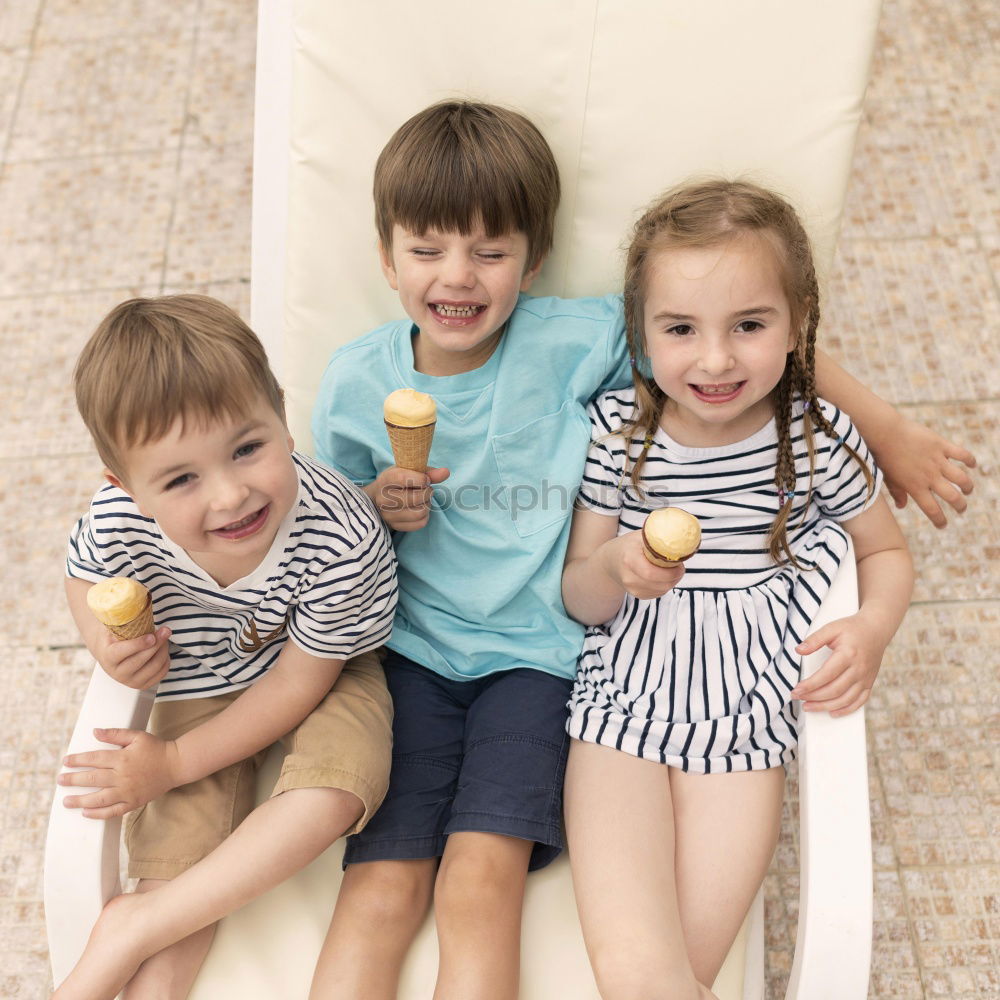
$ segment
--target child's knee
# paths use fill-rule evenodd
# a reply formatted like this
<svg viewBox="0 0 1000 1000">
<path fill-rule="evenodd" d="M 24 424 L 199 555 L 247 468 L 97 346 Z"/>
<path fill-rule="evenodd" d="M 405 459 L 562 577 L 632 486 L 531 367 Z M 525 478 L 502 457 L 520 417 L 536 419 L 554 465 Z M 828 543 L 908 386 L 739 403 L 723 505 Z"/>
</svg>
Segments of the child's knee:
<svg viewBox="0 0 1000 1000">
<path fill-rule="evenodd" d="M 522 867 L 513 870 L 510 859 L 500 858 L 487 851 L 471 851 L 467 850 L 443 857 L 434 888 L 435 911 L 439 921 L 450 919 L 455 922 L 471 922 L 490 921 L 497 912 L 510 908 L 520 911 L 523 892 L 522 887 L 527 868 L 527 856 Z"/>
<path fill-rule="evenodd" d="M 436 863 L 434 859 L 423 861 L 379 861 L 358 863 L 349 867 L 345 880 L 349 887 L 350 904 L 353 912 L 371 926 L 381 927 L 413 922 L 422 919 L 430 907 Z"/>
<path fill-rule="evenodd" d="M 699 1000 L 704 995 L 697 982 L 689 965 L 674 968 L 660 956 L 650 953 L 642 954 L 617 948 L 597 951 L 592 957 L 593 971 L 603 1000 Z"/>
</svg>

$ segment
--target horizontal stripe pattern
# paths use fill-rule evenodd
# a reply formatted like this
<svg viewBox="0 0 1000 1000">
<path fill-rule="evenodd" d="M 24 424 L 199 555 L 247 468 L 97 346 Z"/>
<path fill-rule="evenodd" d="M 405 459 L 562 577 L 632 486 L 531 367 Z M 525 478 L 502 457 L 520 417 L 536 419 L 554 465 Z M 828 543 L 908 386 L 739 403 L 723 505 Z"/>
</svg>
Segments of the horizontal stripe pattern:
<svg viewBox="0 0 1000 1000">
<path fill-rule="evenodd" d="M 570 735 L 697 773 L 770 768 L 789 761 L 795 755 L 797 708 L 788 697 L 799 676 L 800 658 L 793 650 L 806 634 L 848 546 L 839 522 L 858 515 L 874 500 L 880 481 L 869 451 L 846 415 L 827 402 L 820 402 L 839 439 L 816 433 L 812 495 L 808 497 L 809 471 L 801 402 L 793 410 L 792 433 L 798 480 L 789 533 L 794 553 L 810 570 L 775 565 L 768 554 L 768 532 L 779 505 L 773 478 L 778 446 L 773 422 L 743 442 L 714 449 L 681 447 L 661 430 L 654 437 L 637 491 L 630 482 L 631 470 L 642 449 L 642 440 L 625 441 L 619 432 L 636 411 L 632 389 L 605 394 L 590 407 L 593 439 L 579 501 L 584 508 L 619 519 L 618 534 L 639 529 L 650 510 L 678 505 L 700 519 L 702 546 L 688 562 L 681 584 L 657 600 L 638 600 L 627 594 L 616 616 L 605 625 L 588 628 L 571 702 Z M 844 446 L 847 441 L 869 465 L 877 486 L 870 499 L 862 470 Z"/>
<path fill-rule="evenodd" d="M 67 575 L 95 582 L 112 576 L 127 576 L 142 582 L 151 592 L 156 624 L 170 626 L 170 671 L 157 690 L 157 698 L 205 697 L 249 686 L 265 674 L 275 662 L 289 636 L 306 652 L 325 658 L 348 658 L 383 644 L 390 634 L 397 597 L 396 564 L 388 534 L 368 498 L 342 475 L 296 452 L 293 456 L 300 482 L 297 502 L 280 527 L 272 550 L 254 573 L 224 590 L 165 539 L 155 521 L 142 515 L 128 495 L 109 484 L 100 490 L 70 535 L 67 560 Z"/>
</svg>

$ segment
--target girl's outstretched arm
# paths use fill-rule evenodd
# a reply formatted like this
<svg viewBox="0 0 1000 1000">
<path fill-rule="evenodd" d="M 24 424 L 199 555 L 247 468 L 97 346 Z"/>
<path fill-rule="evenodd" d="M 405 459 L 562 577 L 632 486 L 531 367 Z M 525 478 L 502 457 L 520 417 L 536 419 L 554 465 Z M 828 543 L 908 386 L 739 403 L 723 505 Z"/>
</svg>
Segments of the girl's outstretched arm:
<svg viewBox="0 0 1000 1000">
<path fill-rule="evenodd" d="M 936 527 L 943 528 L 947 523 L 940 501 L 947 503 L 959 514 L 968 507 L 964 496 L 972 492 L 973 482 L 967 470 L 975 467 L 976 461 L 971 452 L 943 437 L 930 428 L 906 417 L 895 408 L 872 392 L 820 350 L 816 352 L 816 375 L 818 394 L 848 413 L 872 451 L 885 477 L 886 486 L 898 508 L 904 508 L 910 496 Z"/>
<path fill-rule="evenodd" d="M 842 523 L 854 542 L 858 576 L 859 611 L 854 615 L 832 622 L 808 636 L 796 649 L 803 656 L 827 645 L 834 651 L 823 666 L 792 690 L 792 698 L 804 700 L 803 709 L 828 711 L 835 716 L 847 714 L 862 706 L 868 699 L 877 675 L 885 649 L 900 625 L 908 607 L 913 585 L 912 561 L 903 535 L 887 503 L 880 497 L 864 513 Z"/>
<path fill-rule="evenodd" d="M 627 592 L 640 599 L 649 599 L 661 596 L 674 586 L 683 574 L 683 566 L 667 568 L 655 566 L 646 559 L 642 551 L 641 532 L 636 530 L 617 537 L 618 520 L 616 516 L 599 514 L 590 510 L 577 508 L 574 513 L 562 581 L 563 602 L 569 615 L 583 624 L 600 624 L 611 619 L 619 608 Z"/>
</svg>

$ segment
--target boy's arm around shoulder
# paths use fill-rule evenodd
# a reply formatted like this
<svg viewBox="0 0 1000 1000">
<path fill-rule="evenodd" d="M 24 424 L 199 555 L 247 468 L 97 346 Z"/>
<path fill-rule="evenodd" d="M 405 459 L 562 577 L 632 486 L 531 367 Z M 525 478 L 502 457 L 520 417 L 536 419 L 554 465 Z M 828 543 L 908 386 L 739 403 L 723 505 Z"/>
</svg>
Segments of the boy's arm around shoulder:
<svg viewBox="0 0 1000 1000">
<path fill-rule="evenodd" d="M 324 658 L 308 653 L 288 638 L 273 668 L 216 716 L 171 742 L 137 730 L 95 730 L 99 739 L 119 749 L 84 753 L 65 758 L 65 766 L 95 770 L 63 773 L 59 778 L 60 785 L 98 786 L 99 792 L 64 799 L 67 807 L 82 807 L 87 818 L 103 819 L 120 816 L 160 796 L 172 788 L 194 781 L 250 756 L 274 743 L 304 720 L 327 694 L 342 670 L 345 660 Z"/>
<path fill-rule="evenodd" d="M 943 528 L 947 523 L 939 500 L 951 505 L 956 512 L 963 513 L 967 506 L 966 495 L 972 492 L 973 482 L 967 470 L 976 466 L 975 457 L 966 449 L 949 441 L 928 427 L 906 417 L 867 388 L 821 351 L 816 351 L 816 376 L 819 395 L 829 400 L 848 413 L 873 452 L 886 480 L 886 486 L 898 508 L 904 508 L 910 496 L 936 527 Z"/>
<path fill-rule="evenodd" d="M 867 702 L 879 670 L 884 652 L 905 616 L 913 589 L 913 564 L 905 539 L 886 501 L 880 496 L 862 513 L 842 523 L 854 542 L 858 576 L 859 610 L 855 615 L 832 622 L 808 636 L 796 649 L 804 656 L 828 645 L 834 651 L 824 665 L 807 679 L 799 683 L 791 693 L 793 698 L 804 700 L 803 709 L 828 711 L 835 716 L 848 714 Z"/>
</svg>

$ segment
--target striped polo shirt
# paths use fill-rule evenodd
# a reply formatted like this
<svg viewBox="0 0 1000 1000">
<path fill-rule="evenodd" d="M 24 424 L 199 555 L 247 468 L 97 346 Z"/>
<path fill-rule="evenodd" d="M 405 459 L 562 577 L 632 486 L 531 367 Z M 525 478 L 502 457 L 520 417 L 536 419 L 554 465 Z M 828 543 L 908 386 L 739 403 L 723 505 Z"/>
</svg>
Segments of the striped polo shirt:
<svg viewBox="0 0 1000 1000">
<path fill-rule="evenodd" d="M 156 624 L 170 626 L 170 670 L 157 689 L 157 699 L 206 697 L 244 688 L 258 680 L 275 662 L 289 636 L 304 651 L 322 658 L 345 659 L 382 645 L 390 634 L 397 595 L 395 559 L 388 533 L 368 497 L 340 474 L 299 453 L 292 453 L 300 484 L 296 502 L 280 524 L 269 552 L 253 572 L 223 589 L 161 531 L 155 520 L 142 515 L 128 494 L 109 484 L 97 492 L 88 511 L 75 525 L 68 544 L 67 575 L 94 582 L 117 575 L 135 578 L 151 591 Z"/>
</svg>

